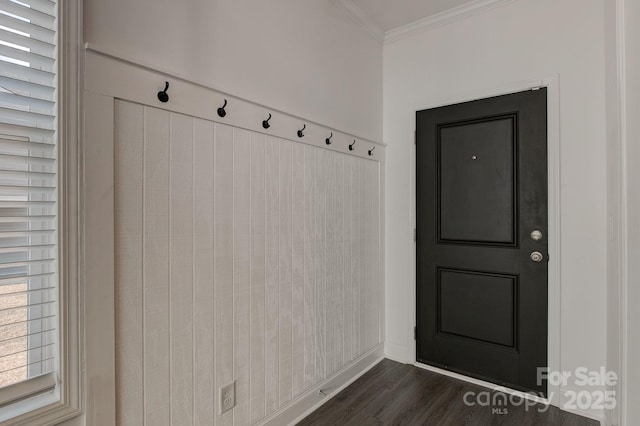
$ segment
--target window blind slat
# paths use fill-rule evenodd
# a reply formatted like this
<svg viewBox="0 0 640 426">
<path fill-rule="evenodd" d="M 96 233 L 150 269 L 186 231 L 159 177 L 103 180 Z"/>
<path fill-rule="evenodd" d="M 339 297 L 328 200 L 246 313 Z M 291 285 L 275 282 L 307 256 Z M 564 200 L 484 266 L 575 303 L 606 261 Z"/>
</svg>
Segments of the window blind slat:
<svg viewBox="0 0 640 426">
<path fill-rule="evenodd" d="M 28 35 L 24 35 L 20 33 L 13 32 L 0 28 L 0 40 L 19 46 L 23 47 L 34 53 L 47 57 L 54 58 L 55 48 L 54 44 L 39 40 Z"/>
<path fill-rule="evenodd" d="M 10 404 L 35 395 L 45 393 L 51 391 L 55 388 L 56 384 L 54 373 L 48 372 L 21 382 L 15 383 L 3 389 L 4 392 L 0 395 L 0 407 L 5 406 Z"/>
<path fill-rule="evenodd" d="M 6 164 L 4 163 L 19 165 L 19 164 L 34 165 L 41 165 L 53 167 L 56 160 L 53 158 L 45 158 L 37 156 L 11 155 L 12 154 L 0 154 L 0 164 Z"/>
<path fill-rule="evenodd" d="M 12 261 L 12 262 L 37 259 L 47 259 L 52 257 L 51 255 L 54 251 L 55 245 L 49 244 L 40 244 L 40 245 L 8 247 L 0 248 L 0 253 L 5 254 L 8 259 L 14 259 L 6 261 Z M 17 256 L 19 252 L 21 256 Z M 1 289 L 0 293 L 2 293 Z"/>
<path fill-rule="evenodd" d="M 49 272 L 49 273 L 30 274 L 24 277 L 0 278 L 0 286 L 8 286 L 23 283 L 27 278 L 31 282 L 48 282 L 52 278 L 54 274 Z"/>
<path fill-rule="evenodd" d="M 33 142 L 31 142 L 25 139 L 15 139 L 1 138 L 0 136 L 0 149 L 6 148 L 7 149 L 21 149 L 40 152 L 44 152 L 51 153 L 55 152 L 56 144 Z"/>
<path fill-rule="evenodd" d="M 52 235 L 55 233 L 55 229 L 50 229 L 46 230 L 36 230 L 18 231 L 4 232 L 0 233 L 0 238 L 20 236 L 24 236 L 45 235 Z"/>
<path fill-rule="evenodd" d="M 33 97 L 37 99 L 50 100 L 54 99 L 55 88 L 53 85 L 53 79 L 54 75 L 50 73 L 5 62 L 2 65 L 4 74 L 0 76 L 0 87 L 11 93 L 20 94 Z"/>
<path fill-rule="evenodd" d="M 3 62 L 13 62 L 25 66 L 45 71 L 52 71 L 55 63 L 53 58 L 37 54 L 13 47 L 0 44 L 0 59 Z M 5 57 L 4 60 L 1 56 Z"/>
<path fill-rule="evenodd" d="M 3 326 L 2 333 L 16 336 L 6 340 L 13 340 L 8 344 L 0 345 L 0 356 L 4 356 L 24 351 L 25 349 L 21 347 L 23 342 L 18 339 L 23 338 L 28 338 L 35 339 L 30 336 L 36 336 L 42 343 L 43 341 L 40 334 L 55 330 L 56 315 L 50 315 L 37 319 L 31 319 L 24 322 L 17 322 Z M 47 345 L 51 344 L 45 341 L 43 344 Z M 30 333 L 24 331 L 29 329 Z"/>
<path fill-rule="evenodd" d="M 45 302 L 32 304 L 27 305 L 29 306 L 9 307 L 0 309 L 0 315 L 4 315 L 10 312 L 18 311 L 19 310 L 23 310 L 31 312 L 40 312 L 44 311 L 48 312 L 44 315 L 51 315 L 53 312 L 54 306 L 53 308 L 54 301 L 49 301 Z"/>
<path fill-rule="evenodd" d="M 46 129 L 11 123 L 1 122 L 0 120 L 0 134 L 4 137 L 11 136 L 26 137 L 28 141 L 34 142 L 51 143 L 54 139 L 55 131 L 52 129 Z"/>
<path fill-rule="evenodd" d="M 55 31 L 51 29 L 45 28 L 8 15 L 0 13 L 0 25 L 23 34 L 27 34 L 32 38 L 48 43 L 55 43 Z"/>
<path fill-rule="evenodd" d="M 4 195 L 17 195 L 32 194 L 47 194 L 51 193 L 55 191 L 55 187 L 47 187 L 25 186 L 16 186 L 0 185 L 0 198 Z"/>
<path fill-rule="evenodd" d="M 28 20 L 30 24 L 42 27 L 51 30 L 55 30 L 55 25 L 56 19 L 54 15 L 42 12 L 33 8 L 24 6 L 18 3 L 13 2 L 9 0 L 0 0 L 0 10 L 10 15 L 14 15 L 25 20 Z"/>
<path fill-rule="evenodd" d="M 7 368 L 3 370 L 2 371 L 2 367 L 0 367 L 0 376 L 5 373 L 19 369 L 31 366 L 41 362 L 48 361 L 53 359 L 53 357 L 48 357 L 50 358 L 43 359 L 39 359 L 36 361 L 29 362 L 25 363 L 20 363 L 20 365 L 16 367 L 11 368 Z M 0 359 L 0 365 L 2 365 L 2 359 Z"/>
<path fill-rule="evenodd" d="M 51 264 L 56 260 L 53 258 L 49 258 L 45 259 L 41 259 L 39 260 L 37 259 L 18 262 L 0 262 L 0 274 L 2 274 L 2 270 L 9 268 L 13 268 L 25 266 L 26 267 L 36 265 Z"/>
<path fill-rule="evenodd" d="M 0 116 L 2 116 L 4 122 L 23 126 L 29 123 L 34 123 L 37 128 L 44 129 L 49 129 L 53 130 L 53 128 L 55 117 L 52 115 L 43 114 L 32 112 L 0 107 Z"/>
<path fill-rule="evenodd" d="M 50 350 L 51 351 L 55 349 L 53 344 L 48 345 L 44 345 L 38 348 L 33 349 L 21 350 L 14 352 L 9 352 L 4 354 L 0 348 L 0 364 L 2 361 L 2 359 L 8 359 L 9 357 L 22 356 L 32 357 L 34 358 L 41 355 L 35 351 L 41 351 L 47 354 L 51 354 Z M 47 355 L 48 359 L 51 355 Z"/>
<path fill-rule="evenodd" d="M 18 217 L 12 216 L 0 216 L 0 224 L 6 223 L 15 224 L 22 224 L 47 223 L 53 223 L 58 217 L 54 215 L 26 215 Z M 27 246 L 30 247 L 39 247 L 37 246 Z"/>
<path fill-rule="evenodd" d="M 6 351 L 8 346 L 12 345 L 16 342 L 22 342 L 29 338 L 33 339 L 36 338 L 41 341 L 41 345 L 47 345 L 55 343 L 55 328 L 51 328 L 49 329 L 44 329 L 41 331 L 30 333 L 13 338 L 0 342 L 0 351 Z"/>
<path fill-rule="evenodd" d="M 24 208 L 34 208 L 55 207 L 55 201 L 4 201 L 0 200 L 0 209 L 5 208 L 17 208 L 15 207 Z"/>
<path fill-rule="evenodd" d="M 55 2 L 48 0 L 20 0 L 20 2 L 28 5 L 32 8 L 39 11 L 52 16 L 55 16 Z"/>
<path fill-rule="evenodd" d="M 53 299 L 55 287 L 48 287 L 37 289 L 20 290 L 20 289 L 17 285 L 13 288 L 9 288 L 7 287 L 0 289 L 0 294 L 5 295 L 15 295 L 13 296 L 20 295 L 41 295 L 46 293 L 51 294 Z"/>
<path fill-rule="evenodd" d="M 28 109 L 28 111 L 52 115 L 54 112 L 55 103 L 51 100 L 40 99 L 18 94 L 2 92 L 0 90 L 0 106 L 7 108 L 18 109 Z"/>
<path fill-rule="evenodd" d="M 24 180 L 28 180 L 32 182 L 36 181 L 54 185 L 55 183 L 55 173 L 51 172 L 24 171 L 14 170 L 13 171 L 0 169 L 0 182 L 16 182 L 16 180 L 23 182 Z"/>
</svg>

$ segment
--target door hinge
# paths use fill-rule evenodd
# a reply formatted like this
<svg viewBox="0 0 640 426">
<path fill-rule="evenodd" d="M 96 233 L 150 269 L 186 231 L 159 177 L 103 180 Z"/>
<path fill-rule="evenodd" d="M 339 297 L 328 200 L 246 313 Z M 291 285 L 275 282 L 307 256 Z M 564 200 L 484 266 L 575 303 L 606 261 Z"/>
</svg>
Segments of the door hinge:
<svg viewBox="0 0 640 426">
<path fill-rule="evenodd" d="M 413 237 L 414 243 L 417 243 L 417 232 L 415 227 L 413 230 Z"/>
<path fill-rule="evenodd" d="M 414 340 L 418 341 L 417 340 L 417 327 L 414 327 Z"/>
</svg>

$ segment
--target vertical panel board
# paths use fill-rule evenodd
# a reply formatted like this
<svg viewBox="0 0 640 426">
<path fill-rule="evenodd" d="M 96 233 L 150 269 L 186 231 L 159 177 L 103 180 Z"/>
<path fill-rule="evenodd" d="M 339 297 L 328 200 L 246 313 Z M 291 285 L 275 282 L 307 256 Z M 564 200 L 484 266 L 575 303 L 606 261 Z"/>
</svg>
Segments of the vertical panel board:
<svg viewBox="0 0 640 426">
<path fill-rule="evenodd" d="M 171 114 L 170 157 L 170 234 L 169 238 L 170 256 L 170 307 L 169 311 L 170 325 L 170 346 L 171 424 L 183 423 L 191 424 L 193 420 L 193 266 L 192 240 L 193 230 L 193 118 L 178 114 Z"/>
<path fill-rule="evenodd" d="M 352 210 L 350 227 L 352 234 L 350 239 L 351 243 L 351 263 L 352 285 L 352 298 L 353 335 L 352 337 L 354 346 L 352 355 L 355 359 L 360 353 L 361 348 L 360 331 L 360 313 L 361 309 L 360 298 L 361 294 L 360 289 L 360 247 L 359 243 L 360 233 L 360 228 L 359 226 L 361 214 L 360 196 L 359 165 L 355 157 L 350 157 L 351 167 L 351 185 L 352 183 L 351 196 Z"/>
<path fill-rule="evenodd" d="M 315 287 L 316 278 L 315 273 L 316 256 L 315 255 L 315 228 L 316 222 L 315 218 L 316 214 L 314 202 L 316 161 L 316 151 L 313 147 L 304 146 L 304 165 L 305 175 L 304 179 L 305 189 L 305 206 L 304 219 L 305 223 L 304 250 L 304 321 L 305 325 L 304 334 L 305 338 L 304 347 L 304 365 L 305 389 L 311 387 L 315 381 Z"/>
<path fill-rule="evenodd" d="M 265 136 L 252 132 L 251 137 L 251 265 L 251 289 L 251 324 L 250 337 L 251 353 L 250 376 L 250 419 L 253 424 L 265 417 L 265 216 Z"/>
<path fill-rule="evenodd" d="M 292 396 L 297 397 L 304 389 L 304 329 L 305 323 L 304 306 L 304 289 L 305 231 L 304 226 L 305 216 L 305 163 L 304 159 L 305 147 L 301 144 L 293 144 L 292 151 L 292 242 Z"/>
<path fill-rule="evenodd" d="M 168 112 L 152 108 L 145 108 L 144 173 L 144 290 L 144 407 L 145 424 L 156 426 L 170 424 L 170 370 L 169 353 L 170 349 L 169 332 L 169 143 L 170 133 L 169 128 L 170 116 Z"/>
<path fill-rule="evenodd" d="M 372 242 L 373 256 L 373 263 L 372 267 L 373 275 L 373 280 L 372 284 L 375 298 L 373 305 L 375 309 L 374 320 L 374 345 L 381 343 L 381 307 L 382 293 L 380 279 L 381 256 L 380 255 L 380 193 L 379 170 L 379 163 L 372 162 L 373 202 L 372 200 L 373 222 L 373 238 Z"/>
<path fill-rule="evenodd" d="M 115 214 L 115 303 L 116 359 L 116 414 L 117 424 L 143 424 L 143 317 L 143 237 L 143 142 L 144 114 L 142 106 L 125 102 L 115 101 L 115 150 L 114 154 Z"/>
<path fill-rule="evenodd" d="M 233 381 L 233 304 L 233 196 L 233 128 L 215 123 L 214 180 L 214 250 L 215 322 L 215 375 L 217 388 L 227 385 Z M 216 410 L 216 425 L 233 425 L 233 412 L 229 411 L 219 416 Z"/>
<path fill-rule="evenodd" d="M 343 323 L 344 335 L 343 340 L 344 344 L 343 363 L 347 365 L 353 358 L 354 339 L 353 336 L 353 302 L 352 273 L 352 246 L 351 242 L 352 234 L 352 230 L 351 225 L 353 208 L 352 201 L 352 180 L 351 175 L 352 163 L 350 157 L 342 156 L 341 159 L 343 171 L 343 191 L 342 195 L 343 199 L 342 229 L 343 239 L 343 295 L 344 299 L 343 308 Z"/>
<path fill-rule="evenodd" d="M 325 353 L 326 376 L 332 375 L 334 369 L 335 361 L 334 352 L 335 345 L 334 338 L 335 310 L 335 243 L 336 239 L 335 188 L 335 176 L 336 172 L 334 164 L 335 157 L 331 151 L 325 151 L 324 168 L 326 170 L 325 179 L 326 184 L 325 191 L 325 204 L 326 208 L 325 231 L 325 319 L 325 340 L 326 344 Z"/>
<path fill-rule="evenodd" d="M 316 360 L 316 382 L 320 381 L 326 377 L 326 367 L 325 363 L 326 345 L 326 335 L 325 331 L 326 319 L 326 311 L 325 272 L 325 253 L 326 197 L 325 187 L 326 171 L 325 166 L 326 150 L 318 150 L 316 156 L 315 194 L 314 201 L 316 216 L 315 236 L 316 276 L 316 323 L 315 332 L 316 348 L 315 352 Z"/>
<path fill-rule="evenodd" d="M 359 249 L 360 309 L 360 347 L 359 356 L 367 350 L 367 340 L 368 312 L 369 306 L 368 302 L 369 296 L 367 277 L 367 261 L 366 238 L 366 227 L 367 217 L 366 194 L 367 190 L 366 179 L 366 160 L 358 158 L 357 161 L 358 165 L 359 187 L 359 203 L 360 213 L 358 216 L 359 240 L 358 238 Z"/>
<path fill-rule="evenodd" d="M 234 317 L 234 358 L 233 373 L 236 384 L 236 405 L 233 411 L 235 425 L 245 425 L 249 423 L 249 414 L 250 338 L 250 295 L 249 291 L 250 279 L 250 186 L 250 133 L 245 130 L 235 128 L 233 132 L 233 189 L 234 193 L 233 208 L 234 215 L 233 236 Z"/>
<path fill-rule="evenodd" d="M 266 205 L 265 266 L 266 285 L 265 318 L 265 403 L 267 415 L 275 411 L 279 405 L 279 258 L 279 144 L 278 140 L 267 136 L 265 148 L 265 201 Z"/>
<path fill-rule="evenodd" d="M 195 120 L 194 127 L 193 167 L 194 187 L 193 207 L 194 211 L 193 234 L 193 308 L 194 352 L 193 356 L 194 386 L 193 390 L 194 420 L 193 425 L 198 426 L 211 425 L 214 418 L 217 401 L 215 390 L 214 373 L 215 362 L 214 358 L 214 297 L 213 264 L 214 255 L 213 244 L 214 220 L 213 197 L 214 133 L 213 123 L 202 120 Z"/>
<path fill-rule="evenodd" d="M 292 399 L 292 261 L 292 143 L 285 140 L 279 140 L 279 226 L 280 231 L 279 236 L 279 355 L 279 407 Z"/>
<path fill-rule="evenodd" d="M 378 290 L 375 284 L 374 275 L 375 264 L 373 254 L 373 240 L 374 236 L 373 227 L 373 218 L 374 214 L 373 199 L 373 186 L 374 182 L 373 169 L 374 162 L 367 160 L 367 238 L 366 242 L 367 248 L 367 292 L 369 295 L 369 301 L 367 305 L 369 313 L 369 319 L 367 322 L 367 332 L 368 348 L 372 348 L 376 343 L 377 329 L 376 314 L 378 307 L 376 300 Z"/>
<path fill-rule="evenodd" d="M 344 270 L 343 266 L 344 262 L 344 169 L 343 156 L 335 152 L 333 159 L 335 171 L 334 182 L 334 215 L 333 219 L 334 223 L 335 241 L 334 245 L 335 255 L 335 267 L 334 276 L 335 284 L 334 291 L 335 311 L 334 326 L 334 371 L 340 370 L 344 364 L 343 358 L 344 346 L 344 323 L 343 319 L 344 299 Z"/>
<path fill-rule="evenodd" d="M 82 326 L 90 330 L 100 330 L 100 333 L 89 333 L 84 336 L 84 370 L 91 373 L 91 383 L 100 383 L 99 387 L 94 387 L 93 398 L 87 399 L 85 408 L 88 415 L 88 421 L 94 423 L 98 419 L 106 424 L 116 424 L 116 416 L 115 349 L 115 299 L 114 284 L 115 280 L 114 265 L 115 260 L 114 197 L 114 131 L 115 107 L 113 98 L 85 91 L 84 102 L 87 112 L 85 119 L 83 149 L 84 159 L 84 167 L 92 172 L 82 176 L 84 188 L 90 189 L 81 201 L 85 212 L 83 258 L 86 266 L 83 285 L 84 295 L 84 320 Z M 112 349 L 104 351 L 104 347 Z"/>
<path fill-rule="evenodd" d="M 363 333 L 364 331 L 365 351 L 371 347 L 372 337 L 371 331 L 373 327 L 372 324 L 372 315 L 373 307 L 372 303 L 373 295 L 373 290 L 371 280 L 371 252 L 369 243 L 371 235 L 370 227 L 372 214 L 370 206 L 371 196 L 371 187 L 369 162 L 362 159 L 363 187 L 363 200 L 364 210 L 362 218 L 363 236 L 361 243 L 363 248 L 364 258 L 363 266 L 365 305 L 364 326 Z"/>
</svg>

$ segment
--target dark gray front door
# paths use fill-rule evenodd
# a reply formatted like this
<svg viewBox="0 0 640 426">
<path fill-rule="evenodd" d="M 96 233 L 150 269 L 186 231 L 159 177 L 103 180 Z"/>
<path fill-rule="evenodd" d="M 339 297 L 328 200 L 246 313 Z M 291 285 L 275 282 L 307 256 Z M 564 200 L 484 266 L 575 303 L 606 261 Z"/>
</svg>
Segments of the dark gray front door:
<svg viewBox="0 0 640 426">
<path fill-rule="evenodd" d="M 417 112 L 416 125 L 417 314 L 417 360 L 513 388 L 546 393 L 546 383 L 537 384 L 537 368 L 547 366 L 547 293 L 548 270 L 547 137 L 546 88 Z"/>
</svg>

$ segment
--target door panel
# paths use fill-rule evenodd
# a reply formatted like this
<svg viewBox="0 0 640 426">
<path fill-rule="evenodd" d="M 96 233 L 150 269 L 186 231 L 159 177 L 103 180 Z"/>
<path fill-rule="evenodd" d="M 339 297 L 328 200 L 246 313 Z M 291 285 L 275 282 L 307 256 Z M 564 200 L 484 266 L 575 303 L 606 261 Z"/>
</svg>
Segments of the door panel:
<svg viewBox="0 0 640 426">
<path fill-rule="evenodd" d="M 501 117 L 473 122 L 463 122 L 438 126 L 438 172 L 440 205 L 439 214 L 440 242 L 469 242 L 514 245 L 516 218 L 514 155 L 515 149 L 514 131 L 515 123 L 514 117 Z M 482 159 L 491 159 L 490 163 Z"/>
<path fill-rule="evenodd" d="M 546 383 L 537 383 L 537 368 L 547 366 L 547 201 L 546 90 L 542 89 L 417 112 L 416 180 L 417 254 L 417 360 L 518 389 L 535 391 L 546 394 Z M 543 238 L 537 241 L 530 237 L 532 230 L 541 230 Z M 530 256 L 535 250 L 543 255 L 542 261 L 534 262 Z"/>
<path fill-rule="evenodd" d="M 472 271 L 438 269 L 438 310 L 439 332 L 499 345 L 511 348 L 515 348 L 516 332 L 515 316 L 516 310 L 517 276 L 488 274 Z M 469 321 L 469 317 L 477 320 Z"/>
</svg>

